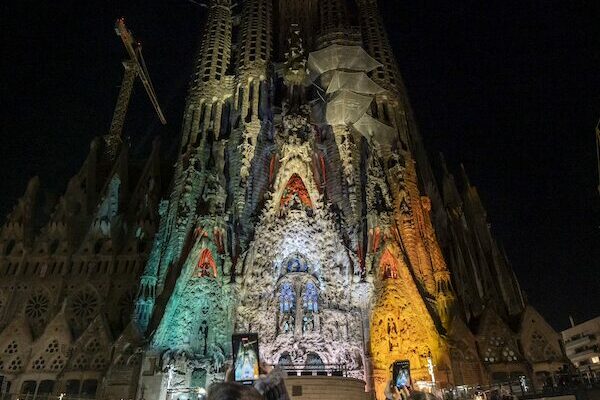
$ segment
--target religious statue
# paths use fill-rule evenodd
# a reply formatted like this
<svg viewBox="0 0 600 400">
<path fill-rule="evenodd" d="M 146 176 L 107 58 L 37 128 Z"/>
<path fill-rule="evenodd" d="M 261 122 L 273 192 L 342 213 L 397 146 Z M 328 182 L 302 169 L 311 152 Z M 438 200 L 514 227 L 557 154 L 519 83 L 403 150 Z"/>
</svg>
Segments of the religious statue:
<svg viewBox="0 0 600 400">
<path fill-rule="evenodd" d="M 214 372 L 221 372 L 223 366 L 225 362 L 225 356 L 222 348 L 218 345 L 214 343 L 213 342 L 210 346 L 210 353 L 212 357 L 213 362 L 212 365 Z"/>
<path fill-rule="evenodd" d="M 315 331 L 314 330 L 314 319 L 312 313 L 309 313 L 303 317 L 303 332 Z"/>
<path fill-rule="evenodd" d="M 282 329 L 283 333 L 288 333 L 293 332 L 294 328 L 294 317 L 291 313 L 284 315 L 283 320 Z"/>
<path fill-rule="evenodd" d="M 203 320 L 200 325 L 198 332 L 199 338 L 202 345 L 203 350 L 202 354 L 205 355 L 207 354 L 208 330 L 208 325 L 206 320 Z"/>
<path fill-rule="evenodd" d="M 394 350 L 398 345 L 398 334 L 396 324 L 394 321 L 388 320 L 388 330 L 389 350 L 390 352 Z"/>
</svg>

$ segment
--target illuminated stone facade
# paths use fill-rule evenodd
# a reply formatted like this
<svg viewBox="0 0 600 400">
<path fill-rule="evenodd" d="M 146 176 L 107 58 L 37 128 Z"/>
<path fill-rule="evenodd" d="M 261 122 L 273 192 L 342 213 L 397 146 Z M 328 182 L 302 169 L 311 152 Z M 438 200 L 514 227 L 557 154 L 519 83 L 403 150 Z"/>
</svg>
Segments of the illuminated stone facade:
<svg viewBox="0 0 600 400">
<path fill-rule="evenodd" d="M 318 365 L 337 364 L 381 398 L 393 361 L 409 359 L 414 381 L 431 381 L 430 364 L 439 386 L 485 383 L 523 375 L 532 378 L 557 367 L 563 359 L 553 331 L 530 306 L 525 306 L 518 283 L 501 248 L 495 242 L 477 193 L 464 174 L 459 185 L 447 169 L 436 182 L 414 120 L 405 89 L 374 0 L 343 1 L 247 0 L 232 8 L 231 0 L 209 0 L 207 26 L 203 34 L 184 111 L 180 151 L 165 177 L 156 144 L 144 164 L 129 160 L 126 145 L 113 162 L 104 156 L 103 143 L 96 140 L 80 173 L 73 178 L 58 203 L 45 205 L 35 178 L 0 232 L 0 368 L 4 390 L 13 393 L 63 393 L 73 397 L 91 394 L 106 399 L 142 397 L 146 399 L 188 398 L 191 390 L 222 378 L 231 353 L 231 333 L 247 331 L 259 332 L 262 359 L 271 364 Z"/>
</svg>

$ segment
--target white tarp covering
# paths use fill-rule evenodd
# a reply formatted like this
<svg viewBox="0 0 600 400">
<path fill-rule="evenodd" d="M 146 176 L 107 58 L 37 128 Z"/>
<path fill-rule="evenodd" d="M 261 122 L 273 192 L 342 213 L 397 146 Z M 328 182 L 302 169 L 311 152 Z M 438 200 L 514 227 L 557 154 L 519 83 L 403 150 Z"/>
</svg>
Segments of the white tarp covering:
<svg viewBox="0 0 600 400">
<path fill-rule="evenodd" d="M 385 89 L 382 88 L 368 77 L 364 72 L 355 72 L 335 71 L 332 77 L 327 90 L 328 94 L 341 90 L 349 90 L 358 93 L 374 95 L 385 92 Z"/>
<path fill-rule="evenodd" d="M 312 83 L 318 81 L 322 88 L 327 87 L 326 98 L 321 96 L 323 102 L 318 102 L 313 105 L 312 114 L 315 121 L 323 122 L 333 126 L 338 125 L 352 126 L 366 138 L 380 142 L 392 142 L 397 134 L 396 129 L 377 120 L 366 114 L 375 96 L 386 91 L 369 78 L 366 73 L 382 65 L 374 59 L 360 46 L 352 46 L 332 45 L 324 49 L 310 53 L 307 66 Z"/>
<path fill-rule="evenodd" d="M 322 74 L 328 71 L 341 69 L 339 70 L 361 71 L 368 72 L 382 65 L 370 56 L 361 46 L 346 46 L 334 44 L 318 51 L 310 53 L 307 66 L 309 70 L 311 78 L 315 79 Z"/>
<path fill-rule="evenodd" d="M 353 124 L 361 118 L 367 111 L 373 99 L 371 96 L 362 95 L 349 91 L 337 91 L 327 103 L 326 114 L 326 122 L 331 125 L 346 125 Z"/>
<path fill-rule="evenodd" d="M 353 124 L 354 128 L 364 136 L 369 139 L 371 139 L 381 143 L 392 142 L 396 138 L 397 134 L 396 129 L 381 122 L 367 114 L 363 114 L 361 118 Z"/>
</svg>

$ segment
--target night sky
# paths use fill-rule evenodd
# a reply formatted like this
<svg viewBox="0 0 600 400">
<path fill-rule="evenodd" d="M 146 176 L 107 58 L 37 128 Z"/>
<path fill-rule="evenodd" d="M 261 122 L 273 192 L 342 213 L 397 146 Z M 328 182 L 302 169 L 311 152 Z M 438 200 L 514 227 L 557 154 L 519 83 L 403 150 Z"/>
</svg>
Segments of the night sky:
<svg viewBox="0 0 600 400">
<path fill-rule="evenodd" d="M 477 186 L 497 238 L 504 245 L 528 299 L 557 330 L 567 328 L 569 314 L 578 322 L 600 315 L 600 205 L 593 129 L 600 115 L 600 1 L 444 1 L 434 2 L 385 0 L 380 3 L 416 116 L 432 159 L 441 151 L 455 172 L 462 161 L 473 183 Z M 143 44 L 145 59 L 170 125 L 161 128 L 140 83 L 135 89 L 125 130 L 137 152 L 144 155 L 153 137 L 160 134 L 167 149 L 177 145 L 184 98 L 205 10 L 187 0 L 113 2 L 104 0 L 43 2 L 28 0 L 8 1 L 1 5 L 0 136 L 0 215 L 10 211 L 31 177 L 39 174 L 46 189 L 59 194 L 86 157 L 92 137 L 107 133 L 121 79 L 125 51 L 113 28 L 115 18 L 125 15 L 129 27 Z"/>
</svg>

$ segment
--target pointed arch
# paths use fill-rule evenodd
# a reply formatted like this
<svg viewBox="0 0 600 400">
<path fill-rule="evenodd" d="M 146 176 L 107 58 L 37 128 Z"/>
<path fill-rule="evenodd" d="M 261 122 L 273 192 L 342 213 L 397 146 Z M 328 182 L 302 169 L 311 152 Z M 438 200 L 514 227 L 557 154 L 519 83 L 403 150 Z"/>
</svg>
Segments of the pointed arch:
<svg viewBox="0 0 600 400">
<path fill-rule="evenodd" d="M 491 307 L 487 307 L 482 317 L 477 335 L 476 335 L 480 353 L 485 364 L 489 364 L 520 361 L 522 357 L 519 351 L 515 335 L 508 326 Z"/>
<path fill-rule="evenodd" d="M 215 261 L 212 255 L 212 252 L 206 248 L 202 250 L 196 269 L 195 274 L 196 277 L 210 277 L 217 278 L 217 269 Z"/>
<path fill-rule="evenodd" d="M 280 366 L 289 366 L 293 364 L 290 354 L 286 351 L 285 351 L 279 356 L 278 363 L 276 363 Z"/>
<path fill-rule="evenodd" d="M 109 361 L 108 356 L 110 353 L 110 348 L 112 343 L 112 339 L 108 322 L 102 314 L 98 314 L 82 334 L 71 347 L 70 356 L 69 360 L 66 366 L 66 370 L 83 371 L 100 371 L 105 369 L 108 365 Z"/>
<path fill-rule="evenodd" d="M 318 304 L 319 296 L 317 288 L 314 282 L 310 281 L 306 283 L 303 294 L 303 309 L 308 312 L 318 312 L 319 307 Z"/>
<path fill-rule="evenodd" d="M 294 205 L 295 202 L 299 201 L 305 206 L 310 208 L 314 207 L 308 191 L 301 177 L 295 172 L 290 178 L 287 183 L 285 187 L 281 196 L 280 205 L 281 207 L 287 206 Z"/>
<path fill-rule="evenodd" d="M 528 305 L 523 314 L 521 320 L 521 326 L 519 332 L 519 338 L 524 355 L 529 361 L 534 363 L 547 362 L 554 362 L 559 363 L 563 361 L 562 352 L 559 343 L 560 337 L 538 312 L 532 306 Z"/>
<path fill-rule="evenodd" d="M 398 269 L 396 260 L 389 249 L 387 247 L 383 253 L 380 259 L 380 270 L 382 279 L 394 279 L 398 278 Z"/>
<path fill-rule="evenodd" d="M 279 300 L 280 306 L 280 313 L 293 313 L 295 309 L 296 295 L 292 284 L 288 282 L 283 282 L 280 288 Z"/>
<path fill-rule="evenodd" d="M 69 350 L 73 340 L 70 327 L 65 315 L 64 310 L 61 310 L 51 321 L 46 328 L 42 336 L 33 344 L 28 371 L 43 371 L 57 373 L 63 370 L 69 358 Z"/>
<path fill-rule="evenodd" d="M 30 357 L 30 351 L 33 340 L 32 334 L 28 323 L 25 317 L 21 316 L 14 319 L 0 334 L 0 369 L 14 374 L 21 372 L 27 363 Z"/>
<path fill-rule="evenodd" d="M 307 355 L 305 364 L 308 366 L 317 367 L 323 367 L 324 363 L 322 359 L 317 353 L 313 352 L 309 352 Z"/>
<path fill-rule="evenodd" d="M 325 367 L 325 363 L 320 355 L 315 352 L 309 352 L 306 357 L 305 366 L 304 368 L 306 372 L 301 373 L 304 375 L 311 374 L 322 375 L 326 375 Z"/>
</svg>

